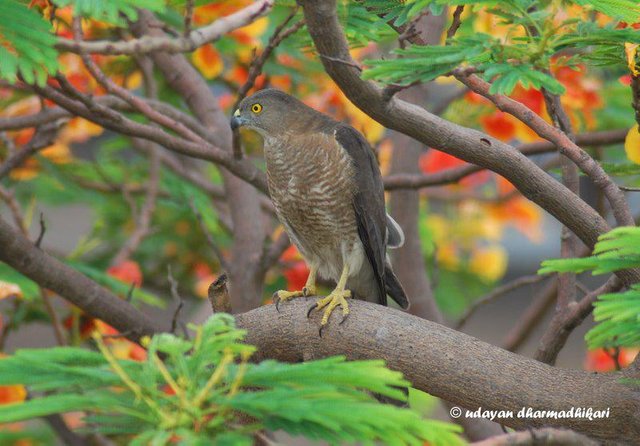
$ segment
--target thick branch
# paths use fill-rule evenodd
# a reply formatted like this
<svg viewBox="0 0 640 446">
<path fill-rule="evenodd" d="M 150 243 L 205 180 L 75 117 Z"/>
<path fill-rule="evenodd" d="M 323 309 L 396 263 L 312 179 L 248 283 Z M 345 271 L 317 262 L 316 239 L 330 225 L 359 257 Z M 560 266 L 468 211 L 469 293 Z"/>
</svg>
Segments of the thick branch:
<svg viewBox="0 0 640 446">
<path fill-rule="evenodd" d="M 385 99 L 382 89 L 373 83 L 360 79 L 360 72 L 349 64 L 335 61 L 351 61 L 348 45 L 335 11 L 335 1 L 305 0 L 303 4 L 306 23 L 317 50 L 322 55 L 321 60 L 327 72 L 351 101 L 374 119 L 387 127 L 404 133 L 430 146 L 472 163 L 494 171 L 505 177 L 528 198 L 540 206 L 566 225 L 590 247 L 594 247 L 599 235 L 609 231 L 610 227 L 594 209 L 550 176 L 513 147 L 481 132 L 454 124 L 438 117 L 417 106 L 395 98 Z M 629 281 L 640 281 L 640 274 L 637 270 L 619 273 Z"/>
<path fill-rule="evenodd" d="M 491 438 L 483 441 L 472 443 L 471 446 L 597 446 L 601 444 L 585 436 L 572 431 L 564 429 L 543 428 L 540 429 L 509 433 Z"/>
<path fill-rule="evenodd" d="M 610 408 L 611 417 L 607 419 L 524 419 L 512 418 L 499 421 L 514 428 L 551 426 L 569 428 L 596 438 L 632 442 L 640 438 L 640 393 L 621 383 L 622 373 L 597 374 L 576 370 L 559 369 L 506 351 L 435 323 L 389 308 L 361 301 L 351 301 L 351 316 L 340 326 L 338 317 L 333 319 L 321 338 L 317 335 L 317 317 L 306 319 L 306 312 L 312 301 L 308 299 L 296 299 L 282 306 L 279 314 L 271 304 L 237 316 L 238 325 L 248 330 L 247 342 L 257 346 L 259 358 L 270 358 L 294 362 L 339 354 L 354 359 L 383 358 L 391 368 L 402 371 L 415 387 L 469 409 L 504 410 L 518 411 L 523 407 L 548 410 L 567 410 L 574 407 Z"/>
<path fill-rule="evenodd" d="M 504 95 L 498 94 L 493 95 L 489 93 L 490 84 L 473 74 L 469 75 L 463 69 L 455 72 L 457 78 L 472 90 L 493 102 L 498 109 L 514 116 L 526 124 L 541 137 L 555 144 L 560 152 L 576 164 L 598 187 L 602 189 L 610 204 L 618 225 L 634 226 L 635 223 L 624 194 L 597 162 L 582 149 L 574 143 L 568 135 L 561 130 L 549 124 L 525 105 Z M 568 224 L 564 225 L 571 228 Z"/>
<path fill-rule="evenodd" d="M 84 275 L 47 254 L 37 247 L 21 234 L 0 218 L 0 260 L 34 281 L 44 288 L 52 290 L 89 314 L 106 322 L 123 333 L 127 333 L 128 338 L 137 342 L 143 335 L 150 335 L 162 329 L 144 314 Z"/>
<path fill-rule="evenodd" d="M 384 178 L 385 190 L 406 189 L 414 189 L 455 183 L 468 176 L 483 170 L 485 168 L 475 165 L 466 165 L 428 174 L 399 174 L 389 175 Z M 585 133 L 576 135 L 576 143 L 586 146 L 598 146 L 622 143 L 630 129 L 619 129 L 617 130 L 611 130 Z M 516 147 L 520 152 L 527 156 L 545 153 L 553 152 L 557 150 L 556 146 L 550 142 L 546 141 L 541 141 L 521 145 Z"/>
<path fill-rule="evenodd" d="M 352 359 L 383 358 L 393 368 L 402 371 L 415 387 L 470 409 L 517 410 L 523 407 L 548 410 L 565 410 L 575 407 L 609 408 L 612 416 L 607 419 L 508 419 L 503 422 L 515 428 L 542 425 L 569 428 L 600 439 L 634 442 L 640 435 L 640 396 L 632 387 L 624 384 L 621 378 L 638 378 L 639 370 L 607 374 L 592 374 L 587 372 L 554 368 L 534 360 L 522 357 L 445 327 L 396 310 L 360 301 L 351 301 L 352 315 L 340 326 L 333 318 L 322 338 L 318 337 L 316 317 L 307 320 L 306 311 L 311 303 L 310 299 L 297 299 L 282 307 L 279 314 L 271 304 L 237 316 L 238 325 L 248 330 L 247 342 L 259 347 L 256 359 L 271 358 L 294 362 L 343 353 Z M 129 304 L 86 277 L 43 252 L 0 219 L 0 259 L 40 285 L 53 290 L 88 313 L 110 324 L 133 340 L 164 330 Z"/>
</svg>

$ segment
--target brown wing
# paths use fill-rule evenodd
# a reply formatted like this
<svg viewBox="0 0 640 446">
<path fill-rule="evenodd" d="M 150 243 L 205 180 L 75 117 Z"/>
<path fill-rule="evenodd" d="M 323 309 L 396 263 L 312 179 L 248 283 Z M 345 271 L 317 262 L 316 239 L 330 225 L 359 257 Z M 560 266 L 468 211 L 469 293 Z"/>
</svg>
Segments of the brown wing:
<svg viewBox="0 0 640 446">
<path fill-rule="evenodd" d="M 386 215 L 384 199 L 384 189 L 381 174 L 373 152 L 368 143 L 362 135 L 352 127 L 345 124 L 340 124 L 336 127 L 335 134 L 336 140 L 345 150 L 354 162 L 356 190 L 353 199 L 353 206 L 356 217 L 359 237 L 364 247 L 365 253 L 372 267 L 379 290 L 379 304 L 387 305 L 385 281 L 386 233 Z"/>
</svg>

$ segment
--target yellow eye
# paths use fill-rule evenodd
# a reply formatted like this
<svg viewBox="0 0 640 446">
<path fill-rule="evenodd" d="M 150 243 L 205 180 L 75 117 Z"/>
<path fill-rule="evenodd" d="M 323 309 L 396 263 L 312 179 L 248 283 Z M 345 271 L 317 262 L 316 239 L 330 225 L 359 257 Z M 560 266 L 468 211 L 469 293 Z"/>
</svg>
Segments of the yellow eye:
<svg viewBox="0 0 640 446">
<path fill-rule="evenodd" d="M 252 112 L 257 114 L 261 112 L 263 107 L 262 106 L 261 104 L 257 103 L 256 103 L 251 106 L 251 108 Z"/>
</svg>

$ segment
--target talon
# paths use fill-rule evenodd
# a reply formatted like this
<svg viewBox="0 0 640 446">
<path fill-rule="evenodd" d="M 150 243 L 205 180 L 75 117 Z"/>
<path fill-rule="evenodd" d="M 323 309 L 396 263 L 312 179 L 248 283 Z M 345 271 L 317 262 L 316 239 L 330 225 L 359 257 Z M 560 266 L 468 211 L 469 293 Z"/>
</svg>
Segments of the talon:
<svg viewBox="0 0 640 446">
<path fill-rule="evenodd" d="M 280 290 L 273 293 L 273 301 L 275 305 L 277 311 L 280 312 L 279 307 L 280 303 L 294 298 L 303 296 L 303 291 L 292 291 Z"/>
<path fill-rule="evenodd" d="M 334 291 L 327 296 L 317 301 L 308 311 L 307 315 L 308 317 L 315 308 L 319 310 L 325 308 L 322 319 L 320 323 L 322 329 L 327 325 L 332 312 L 338 306 L 342 307 L 343 319 L 342 323 L 349 313 L 348 303 L 345 299 L 351 297 L 351 290 L 339 290 L 334 290 Z M 321 330 L 319 333 L 321 337 Z"/>
<path fill-rule="evenodd" d="M 317 308 L 318 307 L 318 303 L 315 303 L 308 309 L 307 314 L 307 318 L 309 318 L 313 310 Z"/>
</svg>

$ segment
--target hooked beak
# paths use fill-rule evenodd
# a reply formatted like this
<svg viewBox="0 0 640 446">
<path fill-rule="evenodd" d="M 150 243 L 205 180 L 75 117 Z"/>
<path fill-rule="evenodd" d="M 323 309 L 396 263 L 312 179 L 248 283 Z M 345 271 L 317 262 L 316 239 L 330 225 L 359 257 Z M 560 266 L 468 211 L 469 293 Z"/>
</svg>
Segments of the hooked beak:
<svg viewBox="0 0 640 446">
<path fill-rule="evenodd" d="M 246 123 L 246 119 L 241 116 L 240 115 L 240 111 L 238 108 L 234 113 L 231 119 L 230 124 L 232 130 L 235 130 Z"/>
</svg>

